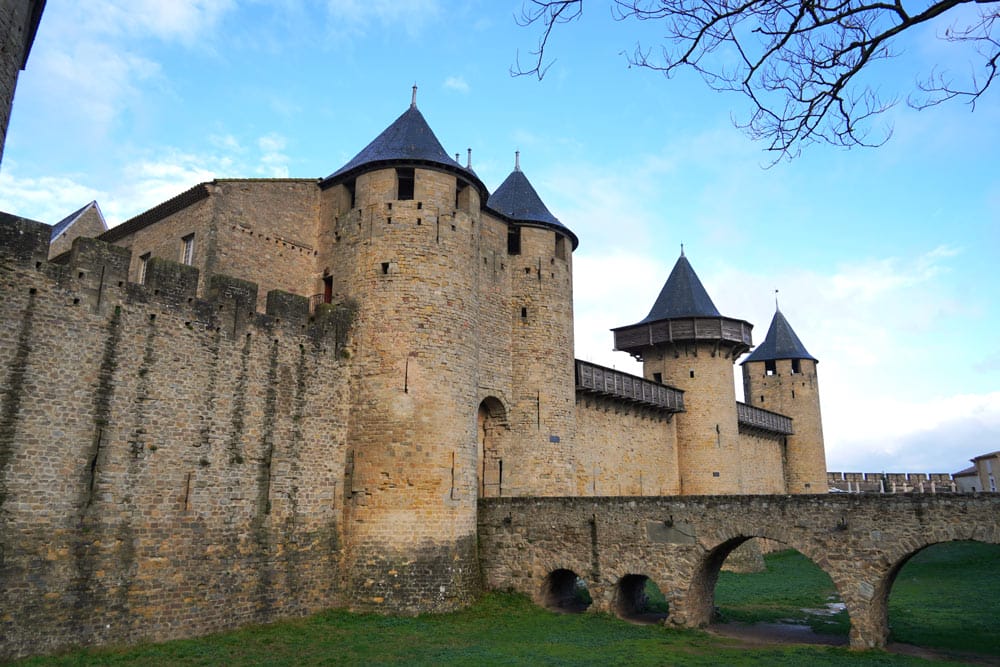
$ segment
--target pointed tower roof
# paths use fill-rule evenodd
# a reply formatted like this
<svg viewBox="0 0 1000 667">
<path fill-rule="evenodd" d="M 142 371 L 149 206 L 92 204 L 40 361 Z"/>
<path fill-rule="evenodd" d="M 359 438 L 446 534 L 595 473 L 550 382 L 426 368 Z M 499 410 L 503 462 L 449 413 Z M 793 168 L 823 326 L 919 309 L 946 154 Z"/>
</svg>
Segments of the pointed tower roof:
<svg viewBox="0 0 1000 667">
<path fill-rule="evenodd" d="M 484 184 L 470 168 L 466 168 L 448 155 L 416 105 L 416 86 L 415 86 L 410 107 L 346 164 L 321 181 L 320 186 L 325 188 L 348 179 L 360 172 L 395 164 L 415 164 L 434 167 L 459 174 L 472 182 L 479 189 L 485 199 L 488 193 Z"/>
<path fill-rule="evenodd" d="M 805 348 L 780 310 L 777 308 L 763 342 L 741 363 L 778 360 L 779 359 L 806 359 L 818 362 Z"/>
<path fill-rule="evenodd" d="M 685 256 L 682 247 L 681 254 L 648 315 L 637 323 L 612 329 L 615 337 L 615 349 L 626 351 L 640 359 L 648 349 L 663 345 L 672 345 L 682 342 L 710 342 L 718 346 L 725 346 L 734 359 L 752 346 L 752 325 L 743 320 L 739 320 L 721 315 Z"/>
<path fill-rule="evenodd" d="M 538 225 L 555 229 L 571 238 L 574 251 L 578 245 L 578 239 L 575 234 L 559 221 L 547 208 L 528 179 L 519 167 L 519 150 L 515 155 L 515 168 L 487 201 L 488 207 L 515 222 Z"/>
<path fill-rule="evenodd" d="M 684 254 L 682 248 L 681 254 L 659 294 L 650 312 L 639 324 L 668 319 L 694 317 L 722 317 Z"/>
</svg>

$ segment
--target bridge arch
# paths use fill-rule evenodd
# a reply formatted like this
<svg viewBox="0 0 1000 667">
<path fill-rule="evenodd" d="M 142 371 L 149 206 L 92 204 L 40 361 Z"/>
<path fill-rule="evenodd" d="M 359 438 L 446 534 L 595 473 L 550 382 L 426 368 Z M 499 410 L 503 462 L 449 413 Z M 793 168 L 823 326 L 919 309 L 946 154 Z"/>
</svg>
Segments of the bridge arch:
<svg viewBox="0 0 1000 667">
<path fill-rule="evenodd" d="M 539 594 L 540 602 L 545 608 L 562 613 L 581 613 L 587 610 L 593 602 L 586 581 L 573 570 L 565 568 L 558 568 L 551 571 L 543 580 Z"/>
<path fill-rule="evenodd" d="M 944 544 L 960 542 L 976 542 L 986 544 L 1000 545 L 1000 536 L 979 526 L 971 525 L 952 529 L 943 535 L 938 532 L 933 532 L 921 540 L 914 540 L 898 546 L 886 559 L 887 564 L 875 587 L 871 598 L 861 611 L 864 616 L 857 625 L 858 634 L 857 641 L 867 646 L 879 646 L 885 644 L 890 635 L 889 618 L 889 600 L 896 580 L 905 565 L 915 556 L 930 547 Z M 855 625 L 852 621 L 852 645 L 855 641 Z"/>
<path fill-rule="evenodd" d="M 715 588 L 724 562 L 731 553 L 749 540 L 756 538 L 765 538 L 797 551 L 807 558 L 829 577 L 840 599 L 844 600 L 847 583 L 837 568 L 831 567 L 825 553 L 820 547 L 798 539 L 793 535 L 783 531 L 765 530 L 759 528 L 746 527 L 718 537 L 720 541 L 709 547 L 696 563 L 689 579 L 689 584 L 682 601 L 683 613 L 678 615 L 676 622 L 689 626 L 702 627 L 711 623 L 715 612 Z M 849 606 L 847 615 L 852 616 Z"/>
<path fill-rule="evenodd" d="M 612 607 L 615 614 L 624 620 L 643 623 L 655 623 L 663 621 L 668 615 L 667 604 L 665 600 L 661 603 L 655 604 L 649 599 L 649 588 L 651 584 L 655 587 L 654 592 L 659 592 L 659 588 L 651 578 L 643 574 L 626 574 L 619 578 L 614 588 Z"/>
</svg>

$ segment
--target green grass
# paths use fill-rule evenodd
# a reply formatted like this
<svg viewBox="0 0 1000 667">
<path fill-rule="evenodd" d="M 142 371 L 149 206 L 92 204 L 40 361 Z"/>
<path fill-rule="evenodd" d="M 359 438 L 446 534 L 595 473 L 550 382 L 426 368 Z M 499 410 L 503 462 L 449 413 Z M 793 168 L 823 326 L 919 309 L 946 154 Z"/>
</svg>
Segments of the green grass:
<svg viewBox="0 0 1000 667">
<path fill-rule="evenodd" d="M 716 586 L 715 601 L 722 622 L 783 622 L 807 625 L 819 633 L 846 636 L 849 632 L 849 617 L 845 610 L 828 617 L 807 613 L 803 609 L 823 609 L 828 602 L 839 602 L 835 587 L 827 574 L 806 557 L 794 549 L 764 555 L 766 571 L 758 573 L 745 573 L 721 572 Z"/>
<path fill-rule="evenodd" d="M 896 579 L 889 598 L 890 640 L 931 648 L 966 651 L 1000 656 L 1000 546 L 970 542 L 952 542 L 935 545 L 920 552 L 904 565 Z M 846 611 L 827 617 L 804 613 L 803 609 L 822 608 L 824 604 L 837 599 L 834 587 L 828 576 L 806 557 L 794 550 L 765 555 L 766 572 L 748 574 L 720 573 L 715 600 L 723 622 L 789 622 L 809 625 L 816 632 L 845 636 L 849 631 L 849 620 Z"/>
<path fill-rule="evenodd" d="M 951 649 L 966 650 L 1000 656 L 1000 546 L 971 542 L 954 542 L 935 545 L 920 552 L 904 565 L 896 579 L 889 600 L 889 621 L 892 641 Z"/>
<path fill-rule="evenodd" d="M 118 649 L 84 650 L 53 657 L 24 660 L 23 665 L 413 665 L 787 665 L 943 665 L 905 656 L 818 646 L 750 647 L 698 631 L 630 624 L 605 614 L 560 615 L 541 609 L 520 595 L 492 593 L 461 613 L 401 618 L 330 611 L 305 618 L 196 639 Z M 893 640 L 929 647 L 1000 655 L 996 630 L 1000 616 L 1000 546 L 951 542 L 922 551 L 900 571 L 889 602 Z M 820 632 L 847 633 L 846 615 L 830 621 L 801 613 L 801 609 L 821 607 L 833 593 L 832 582 L 812 562 L 794 550 L 766 555 L 767 572 L 756 574 L 721 573 L 715 597 L 725 619 L 750 622 L 789 619 L 807 622 Z M 646 589 L 652 607 L 665 603 L 652 585 Z"/>
<path fill-rule="evenodd" d="M 457 613 L 406 618 L 357 615 L 335 610 L 307 618 L 196 639 L 114 650 L 87 650 L 50 658 L 36 658 L 18 664 L 28 665 L 332 665 L 657 665 L 699 666 L 720 665 L 816 666 L 837 665 L 909 665 L 942 664 L 878 652 L 854 653 L 846 649 L 823 647 L 775 647 L 747 649 L 734 642 L 697 631 L 668 629 L 661 626 L 633 625 L 604 614 L 560 615 L 539 608 L 520 595 L 491 593 L 470 608 Z"/>
</svg>

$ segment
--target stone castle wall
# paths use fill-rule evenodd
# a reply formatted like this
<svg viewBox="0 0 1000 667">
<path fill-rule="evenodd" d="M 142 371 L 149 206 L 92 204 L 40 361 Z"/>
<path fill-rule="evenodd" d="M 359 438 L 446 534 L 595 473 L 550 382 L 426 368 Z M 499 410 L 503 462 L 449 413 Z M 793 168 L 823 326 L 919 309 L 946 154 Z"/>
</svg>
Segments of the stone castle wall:
<svg viewBox="0 0 1000 667">
<path fill-rule="evenodd" d="M 321 290 L 315 271 L 319 190 L 314 179 L 219 180 L 199 185 L 175 199 L 187 196 L 194 201 L 185 201 L 183 207 L 168 208 L 168 202 L 135 219 L 137 224 L 126 223 L 109 231 L 103 238 L 132 251 L 129 279 L 140 282 L 142 258 L 147 255 L 183 262 L 184 237 L 193 236 L 194 249 L 191 265 L 199 269 L 199 292 L 203 291 L 208 280 L 216 274 L 254 277 L 260 283 L 255 309 L 265 310 L 267 292 L 276 289 L 309 297 Z M 146 215 L 153 219 L 148 224 L 142 220 Z"/>
<path fill-rule="evenodd" d="M 680 486 L 677 453 L 676 416 L 598 396 L 580 396 L 577 401 L 575 456 L 576 467 L 576 486 L 573 496 L 633 496 L 678 495 Z"/>
<path fill-rule="evenodd" d="M 0 600 L 0 658 L 57 650 L 72 645 L 171 639 L 311 612 L 341 603 L 340 557 L 348 408 L 348 363 L 342 358 L 348 322 L 344 309 L 325 308 L 310 321 L 306 299 L 274 291 L 267 296 L 268 315 L 255 313 L 256 285 L 216 275 L 207 287 L 205 300 L 195 298 L 197 270 L 154 258 L 143 286 L 127 282 L 129 251 L 87 239 L 77 239 L 67 266 L 45 263 L 49 227 L 24 220 L 0 225 L 0 263 L 5 298 L 0 303 L 0 367 L 4 368 L 0 390 Z"/>
</svg>

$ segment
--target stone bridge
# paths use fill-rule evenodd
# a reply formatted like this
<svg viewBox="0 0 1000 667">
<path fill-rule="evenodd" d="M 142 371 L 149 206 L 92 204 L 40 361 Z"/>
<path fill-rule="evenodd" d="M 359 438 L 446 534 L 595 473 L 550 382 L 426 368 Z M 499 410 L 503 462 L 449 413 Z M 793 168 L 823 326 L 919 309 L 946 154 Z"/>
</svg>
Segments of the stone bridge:
<svg viewBox="0 0 1000 667">
<path fill-rule="evenodd" d="M 486 587 L 517 590 L 545 605 L 571 596 L 578 576 L 586 582 L 593 600 L 590 609 L 626 615 L 640 596 L 647 576 L 657 584 L 669 602 L 668 624 L 699 628 L 711 622 L 714 606 L 714 590 L 720 568 L 729 553 L 748 539 L 758 537 L 773 539 L 803 553 L 830 576 L 850 614 L 852 648 L 884 647 L 888 635 L 887 600 L 896 575 L 909 558 L 928 545 L 959 539 L 1000 544 L 1000 495 L 835 495 L 542 498 L 494 498 L 479 500 L 479 550 Z"/>
</svg>

